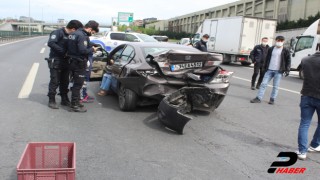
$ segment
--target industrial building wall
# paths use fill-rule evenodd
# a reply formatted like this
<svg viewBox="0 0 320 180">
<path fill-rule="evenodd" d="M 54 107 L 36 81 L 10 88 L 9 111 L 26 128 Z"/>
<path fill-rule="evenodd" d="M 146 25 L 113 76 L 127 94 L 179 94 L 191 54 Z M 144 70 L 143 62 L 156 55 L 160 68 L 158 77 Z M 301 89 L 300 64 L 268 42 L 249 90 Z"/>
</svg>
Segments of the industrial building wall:
<svg viewBox="0 0 320 180">
<path fill-rule="evenodd" d="M 249 16 L 260 17 L 265 18 L 276 19 L 281 22 L 288 20 L 297 20 L 301 18 L 305 20 L 308 16 L 315 15 L 320 9 L 320 0 L 241 0 L 221 6 L 211 8 L 170 19 L 169 20 L 168 30 L 176 32 L 183 32 L 194 33 L 203 21 L 204 19 L 224 17 L 237 16 Z"/>
</svg>

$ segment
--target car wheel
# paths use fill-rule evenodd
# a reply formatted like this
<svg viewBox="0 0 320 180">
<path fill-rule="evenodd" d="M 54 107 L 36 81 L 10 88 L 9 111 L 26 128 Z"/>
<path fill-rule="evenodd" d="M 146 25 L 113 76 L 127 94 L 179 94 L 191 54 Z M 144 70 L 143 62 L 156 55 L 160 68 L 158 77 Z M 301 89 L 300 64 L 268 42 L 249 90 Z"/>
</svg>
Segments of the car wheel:
<svg viewBox="0 0 320 180">
<path fill-rule="evenodd" d="M 300 68 L 299 71 L 299 75 L 300 79 L 304 80 L 302 79 L 304 79 L 304 74 L 302 70 L 302 68 Z"/>
<path fill-rule="evenodd" d="M 246 66 L 250 66 L 252 64 L 249 62 L 241 62 L 241 65 Z"/>
<path fill-rule="evenodd" d="M 119 106 L 122 111 L 131 111 L 135 110 L 136 106 L 137 98 L 137 94 L 133 91 L 129 89 L 127 89 L 122 86 L 121 86 L 119 90 L 118 96 L 119 100 Z"/>
</svg>

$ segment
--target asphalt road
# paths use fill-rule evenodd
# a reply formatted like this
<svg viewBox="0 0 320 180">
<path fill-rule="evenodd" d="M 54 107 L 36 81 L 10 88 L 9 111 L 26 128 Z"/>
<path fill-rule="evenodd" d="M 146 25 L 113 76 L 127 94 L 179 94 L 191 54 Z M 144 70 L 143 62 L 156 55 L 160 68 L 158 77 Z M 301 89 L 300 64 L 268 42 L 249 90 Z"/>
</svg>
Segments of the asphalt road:
<svg viewBox="0 0 320 180">
<path fill-rule="evenodd" d="M 47 107 L 48 99 L 46 95 L 48 86 L 49 76 L 47 64 L 43 59 L 48 56 L 47 37 L 40 37 L 0 46 L 1 59 L 0 64 L 0 129 L 0 179 L 6 180 L 16 179 L 16 166 L 25 147 L 28 142 L 76 142 L 77 146 L 76 163 L 76 177 L 81 180 L 106 179 L 168 179 L 177 180 L 193 179 L 294 179 L 309 178 L 318 179 L 320 170 L 320 154 L 309 153 L 306 161 L 299 161 L 291 167 L 302 167 L 307 169 L 303 175 L 268 174 L 267 171 L 273 161 L 277 160 L 276 156 L 282 151 L 295 151 L 297 147 L 297 131 L 300 119 L 299 101 L 302 82 L 296 74 L 282 79 L 281 84 L 281 89 L 275 105 L 267 104 L 271 91 L 269 87 L 261 104 L 252 104 L 248 101 L 255 97 L 257 92 L 250 89 L 251 68 L 238 65 L 222 66 L 226 69 L 234 72 L 228 94 L 219 108 L 213 113 L 196 112 L 191 115 L 195 118 L 186 125 L 183 135 L 179 135 L 163 127 L 157 119 L 156 114 L 157 107 L 140 107 L 134 112 L 123 112 L 119 110 L 117 96 L 97 97 L 95 103 L 85 104 L 88 109 L 87 113 L 73 113 L 64 108 L 53 110 Z M 34 82 L 29 96 L 19 96 L 24 83 L 33 65 L 36 71 Z M 89 94 L 95 96 L 99 89 L 99 82 L 90 82 Z M 317 124 L 316 115 L 310 129 L 310 139 Z M 61 98 L 56 98 L 59 103 Z"/>
</svg>

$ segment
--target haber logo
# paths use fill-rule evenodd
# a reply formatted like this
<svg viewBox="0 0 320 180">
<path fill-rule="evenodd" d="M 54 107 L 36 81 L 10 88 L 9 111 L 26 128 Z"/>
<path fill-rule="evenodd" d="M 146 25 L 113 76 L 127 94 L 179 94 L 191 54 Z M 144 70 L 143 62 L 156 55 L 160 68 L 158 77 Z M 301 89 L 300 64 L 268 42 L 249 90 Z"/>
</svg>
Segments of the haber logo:
<svg viewBox="0 0 320 180">
<path fill-rule="evenodd" d="M 306 170 L 306 168 L 290 168 L 288 167 L 294 165 L 297 161 L 298 158 L 296 153 L 294 152 L 280 152 L 278 156 L 276 157 L 280 158 L 280 161 L 275 161 L 273 162 L 268 170 L 268 173 L 285 174 L 303 174 Z M 290 160 L 287 160 L 288 159 Z"/>
</svg>

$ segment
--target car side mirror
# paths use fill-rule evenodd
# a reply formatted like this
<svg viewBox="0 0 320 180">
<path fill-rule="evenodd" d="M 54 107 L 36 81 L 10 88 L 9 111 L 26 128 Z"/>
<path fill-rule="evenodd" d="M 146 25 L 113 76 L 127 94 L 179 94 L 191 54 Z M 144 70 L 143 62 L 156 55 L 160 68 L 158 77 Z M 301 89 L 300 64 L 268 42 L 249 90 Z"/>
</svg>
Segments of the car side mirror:
<svg viewBox="0 0 320 180">
<path fill-rule="evenodd" d="M 140 40 L 138 39 L 134 39 L 133 42 L 140 42 Z"/>
</svg>

